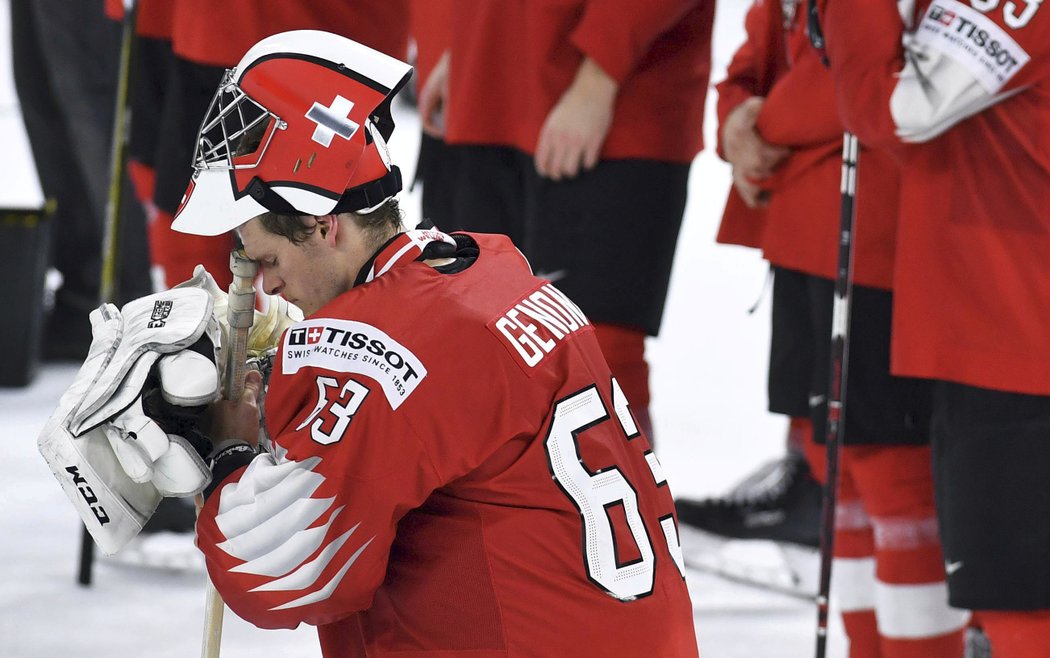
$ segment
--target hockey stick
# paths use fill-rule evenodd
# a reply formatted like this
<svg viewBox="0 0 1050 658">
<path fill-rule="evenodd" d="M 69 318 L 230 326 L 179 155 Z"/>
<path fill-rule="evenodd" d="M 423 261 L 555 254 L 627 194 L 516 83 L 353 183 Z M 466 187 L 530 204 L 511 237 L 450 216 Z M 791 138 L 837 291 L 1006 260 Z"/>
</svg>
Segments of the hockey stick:
<svg viewBox="0 0 1050 658">
<path fill-rule="evenodd" d="M 229 291 L 227 311 L 227 319 L 229 327 L 228 345 L 225 350 L 225 376 L 223 397 L 228 400 L 238 400 L 243 392 L 245 375 L 247 368 L 247 351 L 249 331 L 254 320 L 255 306 L 255 295 L 254 282 L 258 269 L 257 263 L 249 260 L 241 248 L 230 252 L 230 268 L 233 278 Z M 224 603 L 210 579 L 207 583 L 204 632 L 202 640 L 202 658 L 219 658 L 224 609 Z M 198 507 L 203 507 L 203 498 L 198 496 Z"/>
<path fill-rule="evenodd" d="M 818 616 L 816 634 L 816 658 L 826 658 L 827 632 L 835 530 L 840 451 L 844 439 L 848 361 L 850 306 L 853 283 L 853 256 L 855 221 L 855 202 L 858 172 L 859 143 L 855 135 L 845 131 L 843 138 L 839 243 L 831 335 L 831 349 L 826 432 L 826 481 L 824 486 L 820 534 L 820 575 L 817 599 Z M 825 66 L 831 66 L 825 50 L 826 43 L 819 19 L 816 0 L 807 0 L 807 27 L 812 46 L 818 51 Z"/>
<path fill-rule="evenodd" d="M 102 251 L 102 269 L 100 283 L 100 295 L 102 302 L 115 303 L 119 270 L 120 243 L 119 238 L 123 214 L 123 180 L 127 162 L 127 144 L 130 121 L 130 86 L 136 38 L 135 30 L 137 2 L 125 2 L 119 74 L 116 98 L 110 167 L 110 185 L 107 198 Z"/>
<path fill-rule="evenodd" d="M 833 557 L 840 453 L 844 438 L 851 293 L 853 286 L 853 256 L 855 221 L 855 201 L 858 167 L 859 143 L 855 135 L 846 131 L 843 138 L 840 228 L 831 338 L 830 379 L 828 392 L 826 464 L 827 476 L 824 488 L 821 521 L 820 564 L 820 576 L 817 600 L 818 611 L 816 657 L 825 658 L 826 651 L 829 598 Z"/>
<path fill-rule="evenodd" d="M 136 40 L 135 33 L 137 1 L 126 1 L 122 33 L 111 148 L 110 179 L 104 223 L 100 285 L 100 303 L 115 303 L 117 295 L 116 283 L 118 274 L 119 234 L 123 209 L 123 176 L 127 161 L 127 148 L 131 71 Z M 95 544 L 86 527 L 82 527 L 79 566 L 77 580 L 80 585 L 87 586 L 91 585 Z"/>
</svg>

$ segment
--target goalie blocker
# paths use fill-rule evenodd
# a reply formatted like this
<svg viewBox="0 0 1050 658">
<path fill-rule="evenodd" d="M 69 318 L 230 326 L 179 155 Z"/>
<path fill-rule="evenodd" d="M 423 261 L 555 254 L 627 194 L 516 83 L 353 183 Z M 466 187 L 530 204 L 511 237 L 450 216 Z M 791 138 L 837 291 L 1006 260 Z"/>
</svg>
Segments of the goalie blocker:
<svg viewBox="0 0 1050 658">
<path fill-rule="evenodd" d="M 213 319 L 211 295 L 198 288 L 181 288 L 131 301 L 120 310 L 108 303 L 91 313 L 93 340 L 88 357 L 39 436 L 38 448 L 100 548 L 112 555 L 138 534 L 164 496 L 190 496 L 202 490 L 212 477 L 202 457 L 211 447 L 191 430 L 193 420 L 206 404 L 218 398 L 219 382 L 215 353 L 219 343 L 218 323 Z"/>
<path fill-rule="evenodd" d="M 107 303 L 91 314 L 93 340 L 88 357 L 38 438 L 38 448 L 100 548 L 109 555 L 116 552 L 140 532 L 164 496 L 188 497 L 202 491 L 212 478 L 203 458 L 214 446 L 195 428 L 206 405 L 219 398 L 219 385 L 229 331 L 225 325 L 227 297 L 204 267 L 198 266 L 192 278 L 174 289 L 132 301 L 119 311 Z M 301 310 L 282 299 L 266 295 L 265 311 L 256 311 L 248 342 L 248 357 L 263 358 L 274 348 L 286 328 L 303 318 Z"/>
</svg>

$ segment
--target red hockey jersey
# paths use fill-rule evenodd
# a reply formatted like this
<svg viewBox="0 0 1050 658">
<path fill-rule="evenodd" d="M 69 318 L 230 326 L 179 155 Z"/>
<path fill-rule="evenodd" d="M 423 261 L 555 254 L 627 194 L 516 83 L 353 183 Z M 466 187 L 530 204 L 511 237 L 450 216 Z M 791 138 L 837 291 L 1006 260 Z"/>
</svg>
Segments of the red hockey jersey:
<svg viewBox="0 0 1050 658">
<path fill-rule="evenodd" d="M 283 0 L 279 2 L 260 2 L 256 0 L 176 0 L 174 16 L 173 48 L 177 55 L 192 62 L 214 66 L 234 67 L 251 46 L 266 37 L 283 31 L 303 29 L 323 30 L 344 36 L 404 61 L 407 57 L 408 37 L 408 0 L 356 0 L 349 2 L 330 0 Z"/>
<path fill-rule="evenodd" d="M 894 2 L 827 0 L 823 16 L 837 94 L 847 125 L 863 140 L 890 149 L 904 162 L 895 288 L 892 364 L 898 374 L 949 380 L 985 388 L 1050 396 L 1050 220 L 1050 147 L 1050 7 L 1026 0 L 1013 2 L 936 0 L 918 3 L 919 36 L 971 74 L 985 89 L 991 106 L 956 123 L 944 133 L 923 143 L 902 144 L 890 105 L 904 62 L 901 45 L 902 19 Z M 926 110 L 917 102 L 912 108 L 898 108 L 899 115 Z M 924 84 L 932 87 L 943 82 L 933 77 Z M 930 98 L 951 97 L 949 89 Z"/>
<path fill-rule="evenodd" d="M 808 40 L 804 0 L 796 4 L 768 1 L 755 3 L 746 18 L 747 40 L 734 56 L 725 81 L 718 84 L 720 124 L 741 103 L 751 96 L 766 97 L 756 128 L 766 142 L 793 149 L 788 157 L 771 177 L 758 183 L 772 193 L 767 209 L 748 209 L 734 193 L 726 207 L 718 236 L 719 242 L 761 247 L 766 258 L 775 265 L 831 279 L 835 278 L 839 240 L 842 136 L 844 130 L 837 113 L 831 75 Z M 857 219 L 855 238 L 854 279 L 858 284 L 886 289 L 892 286 L 899 178 L 897 167 L 884 153 L 864 148 L 860 157 L 863 182 L 856 199 Z"/>
<path fill-rule="evenodd" d="M 710 68 L 710 47 L 715 3 L 711 0 L 506 0 L 495 2 L 459 1 L 453 30 L 445 140 L 453 144 L 504 145 L 534 154 L 544 120 L 572 82 L 584 57 L 589 57 L 619 83 L 612 124 L 600 155 L 602 159 L 642 158 L 689 164 L 702 147 L 702 121 Z"/>
<path fill-rule="evenodd" d="M 442 54 L 449 48 L 454 16 L 455 0 L 412 0 L 409 5 L 410 13 L 410 35 L 416 46 L 415 73 L 414 83 L 418 89 L 422 89 L 426 81 Z"/>
<path fill-rule="evenodd" d="M 401 235 L 379 253 L 373 266 L 374 279 L 347 292 L 285 334 L 266 402 L 266 423 L 276 450 L 234 473 L 210 496 L 198 522 L 199 542 L 215 584 L 232 611 L 267 629 L 316 624 L 326 656 L 639 656 L 697 656 L 697 648 L 671 496 L 659 464 L 601 354 L 588 318 L 551 284 L 532 276 L 524 259 L 505 237 L 475 235 L 481 253 L 468 269 L 446 275 L 415 259 L 414 245 L 443 234 L 416 232 Z"/>
</svg>

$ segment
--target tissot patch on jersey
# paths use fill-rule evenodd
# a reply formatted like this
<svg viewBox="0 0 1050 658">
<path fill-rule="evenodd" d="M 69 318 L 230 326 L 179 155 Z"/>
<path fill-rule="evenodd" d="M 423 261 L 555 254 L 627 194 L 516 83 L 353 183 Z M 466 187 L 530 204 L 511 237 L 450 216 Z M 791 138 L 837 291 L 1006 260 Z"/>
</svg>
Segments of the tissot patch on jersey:
<svg viewBox="0 0 1050 658">
<path fill-rule="evenodd" d="M 380 384 L 392 409 L 397 409 L 426 376 L 427 372 L 421 361 L 410 351 L 378 328 L 362 322 L 333 319 L 315 319 L 297 323 L 285 333 L 282 352 L 282 374 L 293 374 L 306 367 L 313 367 L 338 372 L 356 373 L 370 377 Z"/>
<path fill-rule="evenodd" d="M 583 312 L 560 291 L 550 284 L 545 285 L 525 295 L 506 311 L 488 323 L 487 328 L 502 341 L 525 372 L 531 375 L 533 368 L 570 336 L 590 324 Z"/>
<path fill-rule="evenodd" d="M 915 44 L 937 50 L 965 67 L 989 94 L 996 94 L 1031 58 L 1005 30 L 987 16 L 955 0 L 933 0 L 915 33 Z"/>
</svg>

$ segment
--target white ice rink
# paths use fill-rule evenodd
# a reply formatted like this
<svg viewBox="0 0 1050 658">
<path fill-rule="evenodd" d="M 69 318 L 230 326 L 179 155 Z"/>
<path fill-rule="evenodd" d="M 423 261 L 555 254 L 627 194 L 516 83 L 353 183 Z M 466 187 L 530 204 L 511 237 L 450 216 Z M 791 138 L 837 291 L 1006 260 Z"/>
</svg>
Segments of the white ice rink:
<svg viewBox="0 0 1050 658">
<path fill-rule="evenodd" d="M 133 569 L 101 559 L 96 563 L 94 585 L 85 589 L 74 584 L 81 523 L 36 450 L 36 436 L 74 374 L 74 366 L 46 366 L 28 389 L 0 389 L 0 425 L 3 429 L 0 459 L 0 658 L 184 658 L 199 655 L 204 603 L 204 573 Z M 753 315 L 748 313 L 764 286 L 766 267 L 755 252 L 713 244 L 729 181 L 728 168 L 709 150 L 699 155 L 692 168 L 689 199 L 661 336 L 649 343 L 658 452 L 671 486 L 678 495 L 702 496 L 721 492 L 761 462 L 782 453 L 785 422 L 765 412 L 765 374 L 768 344 L 768 295 Z M 787 658 L 813 656 L 816 612 L 812 604 L 690 572 L 688 577 L 702 657 L 707 658 Z M 262 631 L 227 613 L 221 652 L 225 658 L 292 658 L 320 656 L 313 629 L 304 626 L 295 631 Z M 720 80 L 729 58 L 743 37 L 743 15 L 751 0 L 719 0 L 713 80 Z M 0 122 L 17 112 L 10 76 L 8 0 L 0 0 Z M 391 148 L 410 181 L 418 140 L 418 118 L 402 107 Z M 845 656 L 842 630 L 836 621 L 831 627 L 830 657 Z M 0 201 L 20 191 L 24 182 L 0 175 Z M 8 165 L 20 139 L 5 130 L 0 138 Z M 713 93 L 709 95 L 708 144 L 713 146 Z M 418 217 L 418 200 L 407 194 L 406 211 Z"/>
</svg>

